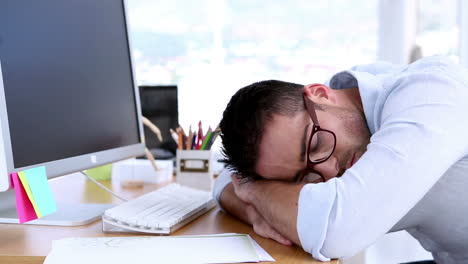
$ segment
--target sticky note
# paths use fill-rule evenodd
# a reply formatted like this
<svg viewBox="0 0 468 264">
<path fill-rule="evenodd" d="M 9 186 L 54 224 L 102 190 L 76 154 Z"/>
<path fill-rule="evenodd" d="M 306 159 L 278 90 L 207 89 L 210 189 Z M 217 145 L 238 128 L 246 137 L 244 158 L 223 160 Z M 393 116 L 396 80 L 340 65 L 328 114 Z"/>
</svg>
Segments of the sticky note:
<svg viewBox="0 0 468 264">
<path fill-rule="evenodd" d="M 34 168 L 23 171 L 33 197 L 41 216 L 40 217 L 56 212 L 57 210 L 56 204 L 51 191 L 48 181 L 47 182 L 46 170 L 44 166 Z"/>
<path fill-rule="evenodd" d="M 14 190 L 15 190 L 16 203 L 17 213 L 18 213 L 19 221 L 21 224 L 38 218 L 26 192 L 21 182 L 17 173 L 11 173 L 10 176 L 12 180 Z"/>
<path fill-rule="evenodd" d="M 25 174 L 24 172 L 18 172 L 18 176 L 23 187 L 31 204 L 32 204 L 34 211 L 38 218 L 41 218 L 42 216 L 39 210 L 39 208 L 35 200 L 31 190 Z"/>
</svg>

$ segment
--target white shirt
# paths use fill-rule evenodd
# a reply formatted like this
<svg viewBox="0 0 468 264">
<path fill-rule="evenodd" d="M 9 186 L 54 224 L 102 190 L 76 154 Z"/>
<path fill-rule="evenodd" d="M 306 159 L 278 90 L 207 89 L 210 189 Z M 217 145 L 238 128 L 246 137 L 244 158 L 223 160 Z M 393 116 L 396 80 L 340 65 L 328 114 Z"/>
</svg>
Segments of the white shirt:
<svg viewBox="0 0 468 264">
<path fill-rule="evenodd" d="M 333 75 L 328 85 L 336 90 L 358 86 L 368 126 L 372 135 L 367 150 L 358 161 L 339 178 L 334 178 L 324 183 L 305 185 L 300 192 L 297 225 L 299 237 L 303 248 L 317 259 L 327 261 L 331 258 L 339 258 L 352 256 L 370 245 L 387 232 L 406 230 L 417 239 L 425 249 L 432 253 L 437 264 L 458 263 L 468 263 L 468 193 L 468 140 L 468 72 L 443 57 L 428 57 L 407 66 L 397 66 L 382 62 L 354 67 L 350 70 Z M 215 185 L 214 195 L 218 202 L 221 193 L 230 180 L 230 171 L 224 170 Z"/>
</svg>

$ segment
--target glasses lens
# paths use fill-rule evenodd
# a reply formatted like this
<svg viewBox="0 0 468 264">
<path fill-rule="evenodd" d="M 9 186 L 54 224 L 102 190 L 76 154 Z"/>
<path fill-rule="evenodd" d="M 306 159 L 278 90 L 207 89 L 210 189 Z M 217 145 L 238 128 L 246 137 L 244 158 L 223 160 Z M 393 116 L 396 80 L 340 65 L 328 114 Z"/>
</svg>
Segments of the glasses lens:
<svg viewBox="0 0 468 264">
<path fill-rule="evenodd" d="M 327 131 L 317 131 L 313 136 L 310 142 L 309 149 L 309 160 L 312 162 L 320 162 L 327 159 L 332 153 L 334 148 L 335 142 L 335 138 L 333 134 Z"/>
</svg>

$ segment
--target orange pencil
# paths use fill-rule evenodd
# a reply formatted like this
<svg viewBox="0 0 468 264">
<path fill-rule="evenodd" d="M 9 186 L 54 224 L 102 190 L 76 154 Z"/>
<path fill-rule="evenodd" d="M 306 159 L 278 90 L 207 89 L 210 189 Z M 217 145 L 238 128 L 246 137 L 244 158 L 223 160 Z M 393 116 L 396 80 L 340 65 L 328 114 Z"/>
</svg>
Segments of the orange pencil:
<svg viewBox="0 0 468 264">
<path fill-rule="evenodd" d="M 189 132 L 186 143 L 186 148 L 184 149 L 190 150 L 192 145 L 193 135 L 193 133 L 190 126 L 189 128 Z"/>
<path fill-rule="evenodd" d="M 178 136 L 178 149 L 183 149 L 183 136 L 182 131 L 180 127 L 178 127 L 177 129 L 176 127 L 176 131 Z"/>
</svg>

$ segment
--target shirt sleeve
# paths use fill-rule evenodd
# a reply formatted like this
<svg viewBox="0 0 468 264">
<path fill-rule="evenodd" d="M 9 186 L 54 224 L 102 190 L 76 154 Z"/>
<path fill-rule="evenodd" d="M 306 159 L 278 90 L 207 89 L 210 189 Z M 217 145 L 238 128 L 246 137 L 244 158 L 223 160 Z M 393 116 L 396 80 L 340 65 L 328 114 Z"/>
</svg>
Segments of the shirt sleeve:
<svg viewBox="0 0 468 264">
<path fill-rule="evenodd" d="M 444 67 L 433 71 L 426 71 L 404 76 L 395 81 L 395 86 L 386 98 L 380 113 L 376 117 L 380 126 L 371 138 L 365 154 L 339 178 L 335 178 L 323 183 L 305 185 L 300 193 L 297 225 L 299 237 L 303 248 L 319 260 L 327 261 L 331 258 L 340 258 L 354 255 L 374 242 L 378 238 L 387 232 L 423 197 L 450 166 L 468 153 L 468 145 L 465 139 L 468 134 L 468 126 L 464 120 L 464 114 L 468 112 L 466 85 L 452 79 L 448 73 L 444 72 Z"/>
<path fill-rule="evenodd" d="M 222 193 L 228 184 L 231 183 L 231 176 L 233 173 L 232 171 L 226 168 L 221 171 L 221 172 L 217 178 L 214 185 L 213 192 L 213 196 L 215 200 L 221 208 L 220 202 L 220 198 Z"/>
</svg>

